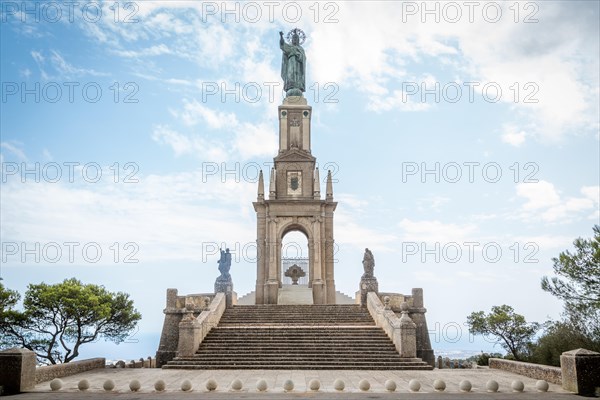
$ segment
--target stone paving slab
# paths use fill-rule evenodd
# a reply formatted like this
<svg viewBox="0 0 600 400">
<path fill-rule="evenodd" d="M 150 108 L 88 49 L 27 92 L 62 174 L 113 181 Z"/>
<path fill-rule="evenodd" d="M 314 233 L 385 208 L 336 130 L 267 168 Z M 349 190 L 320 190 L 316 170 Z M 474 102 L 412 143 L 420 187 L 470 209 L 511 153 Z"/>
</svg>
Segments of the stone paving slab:
<svg viewBox="0 0 600 400">
<path fill-rule="evenodd" d="M 151 369 L 107 369 L 94 370 L 63 378 L 63 388 L 55 393 L 51 391 L 49 381 L 38 384 L 32 392 L 19 395 L 15 398 L 40 400 L 53 399 L 107 399 L 115 397 L 121 399 L 182 399 L 203 398 L 212 399 L 231 398 L 235 399 L 298 398 L 332 398 L 339 399 L 368 398 L 395 399 L 407 397 L 420 399 L 463 398 L 475 399 L 479 398 L 502 399 L 565 399 L 572 396 L 558 385 L 550 384 L 549 392 L 545 393 L 536 392 L 536 380 L 508 372 L 489 368 L 468 370 L 455 369 L 427 371 L 386 371 L 342 370 L 338 371 L 294 370 L 173 370 Z M 500 388 L 498 393 L 487 393 L 485 389 L 486 382 L 492 379 L 499 383 Z M 521 380 L 525 385 L 525 393 L 512 393 L 511 384 L 513 380 Z M 440 393 L 433 390 L 433 382 L 436 378 L 446 381 L 446 390 Z M 470 393 L 459 392 L 459 382 L 465 379 L 469 380 L 473 387 Z M 411 379 L 417 379 L 421 384 L 421 390 L 417 393 L 409 392 L 408 383 Z M 311 392 L 308 388 L 308 382 L 312 379 L 320 379 L 321 387 L 319 392 Z M 115 391 L 106 393 L 101 387 L 106 379 L 112 379 L 115 383 Z M 389 378 L 397 383 L 397 391 L 391 394 L 385 390 L 384 384 Z M 88 379 L 91 388 L 85 392 L 80 392 L 77 388 L 77 383 L 82 379 Z M 134 393 L 129 390 L 129 382 L 134 379 L 140 380 L 142 390 Z M 230 384 L 235 379 L 241 379 L 244 388 L 238 392 L 230 390 Z M 344 392 L 336 392 L 332 383 L 337 379 L 341 379 L 346 383 Z M 213 392 L 206 391 L 205 383 L 209 378 L 217 381 L 217 390 Z M 368 379 L 372 388 L 367 392 L 360 391 L 358 385 L 361 379 Z M 186 379 L 190 380 L 194 389 L 190 392 L 180 391 L 181 382 Z M 166 384 L 166 392 L 155 392 L 154 383 L 161 378 Z M 268 386 L 267 392 L 259 392 L 256 388 L 256 382 L 260 379 L 265 379 Z M 295 387 L 293 392 L 284 392 L 283 383 L 288 379 L 293 380 Z"/>
<path fill-rule="evenodd" d="M 412 393 L 401 394 L 368 392 L 364 393 L 328 393 L 324 392 L 314 393 L 273 393 L 269 392 L 263 393 L 252 392 L 246 393 L 235 392 L 227 393 L 200 393 L 194 391 L 187 393 L 178 392 L 148 393 L 134 394 L 130 392 L 118 393 L 99 393 L 45 392 L 27 393 L 11 397 L 17 400 L 98 400 L 116 399 L 121 400 L 189 400 L 199 399 L 216 400 L 237 399 L 241 400 L 304 399 L 360 400 L 369 399 L 396 400 L 400 399 L 423 400 L 503 400 L 507 399 L 530 400 L 575 400 L 576 395 L 572 394 L 551 392 L 545 393 L 526 392 L 520 393 Z"/>
</svg>

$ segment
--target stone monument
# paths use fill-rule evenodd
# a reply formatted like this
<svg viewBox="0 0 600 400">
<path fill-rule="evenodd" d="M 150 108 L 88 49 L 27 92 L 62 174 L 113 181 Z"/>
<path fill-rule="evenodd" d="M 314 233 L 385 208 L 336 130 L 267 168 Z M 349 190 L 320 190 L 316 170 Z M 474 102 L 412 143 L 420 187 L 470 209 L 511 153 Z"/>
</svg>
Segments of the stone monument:
<svg viewBox="0 0 600 400">
<path fill-rule="evenodd" d="M 334 261 L 333 217 L 337 204 L 333 199 L 333 185 L 330 171 L 327 176 L 325 200 L 321 198 L 319 171 L 316 165 L 316 159 L 311 153 L 311 126 L 312 108 L 303 96 L 305 89 L 306 57 L 302 45 L 307 36 L 299 29 L 294 29 L 287 34 L 288 43 L 281 31 L 279 44 L 282 51 L 281 75 L 286 93 L 283 104 L 278 107 L 279 135 L 279 150 L 269 177 L 268 198 L 265 198 L 264 180 L 259 178 L 257 201 L 253 203 L 257 216 L 257 276 L 255 296 L 255 304 L 277 304 L 279 291 L 282 286 L 282 272 L 281 261 L 283 236 L 292 231 L 300 231 L 308 238 L 308 287 L 312 290 L 313 304 L 335 304 Z"/>
<path fill-rule="evenodd" d="M 215 293 L 225 293 L 227 301 L 227 306 L 232 306 L 232 300 L 231 296 L 233 291 L 233 285 L 231 276 L 229 272 L 231 265 L 231 254 L 229 248 L 226 248 L 226 251 L 220 250 L 221 257 L 218 261 L 218 268 L 221 274 L 218 278 L 217 276 L 214 286 Z"/>
<path fill-rule="evenodd" d="M 375 267 L 374 257 L 371 251 L 366 247 L 364 254 L 362 264 L 363 264 L 364 272 L 361 278 L 360 285 L 360 299 L 362 305 L 366 304 L 368 292 L 373 292 L 378 293 L 378 282 L 374 274 L 374 265 Z"/>
<path fill-rule="evenodd" d="M 285 96 L 277 111 L 279 132 L 278 149 L 268 180 L 268 190 L 265 194 L 265 178 L 260 170 L 256 200 L 253 204 L 257 217 L 257 265 L 256 288 L 253 298 L 255 305 L 286 303 L 284 295 L 289 288 L 295 293 L 303 292 L 311 302 L 294 304 L 307 304 L 307 313 L 321 313 L 322 308 L 309 305 L 334 305 L 338 299 L 335 288 L 334 271 L 334 240 L 333 219 L 337 204 L 333 196 L 333 181 L 331 171 L 327 171 L 325 196 L 321 196 L 320 173 L 312 153 L 311 126 L 312 110 L 303 94 L 306 88 L 306 55 L 302 45 L 306 39 L 304 32 L 296 27 L 285 36 L 280 32 L 279 46 L 282 52 L 281 75 L 284 84 Z M 167 289 L 165 320 L 157 353 L 157 366 L 163 366 L 178 356 L 185 364 L 187 358 L 195 356 L 203 339 L 219 322 L 224 313 L 246 313 L 233 306 L 237 303 L 230 273 L 231 252 L 221 250 L 218 265 L 220 273 L 214 284 L 215 293 L 179 296 L 176 289 Z M 428 335 L 422 289 L 412 289 L 412 296 L 395 293 L 379 293 L 378 281 L 374 275 L 375 260 L 372 253 L 367 247 L 362 260 L 364 271 L 355 300 L 365 307 L 377 325 L 386 332 L 403 358 L 414 360 L 416 356 L 434 367 L 435 361 Z M 282 257 L 282 243 L 286 234 L 294 231 L 303 233 L 308 242 L 308 257 L 303 259 L 302 267 L 288 263 Z M 283 287 L 282 277 L 290 277 L 293 285 Z M 362 313 L 359 306 L 346 309 L 339 307 L 336 312 L 356 309 Z M 354 300 L 341 295 L 339 304 Z M 205 359 L 200 359 L 198 366 L 205 367 Z M 304 285 L 297 284 L 300 278 L 308 283 Z M 254 308 L 272 310 L 271 306 Z"/>
</svg>

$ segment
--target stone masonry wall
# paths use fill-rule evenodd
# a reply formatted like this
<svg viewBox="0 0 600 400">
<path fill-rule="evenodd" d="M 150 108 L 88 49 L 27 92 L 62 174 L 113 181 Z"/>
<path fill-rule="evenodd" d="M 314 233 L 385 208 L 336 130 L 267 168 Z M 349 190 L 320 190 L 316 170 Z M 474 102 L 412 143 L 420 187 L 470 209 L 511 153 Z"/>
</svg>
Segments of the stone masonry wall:
<svg viewBox="0 0 600 400">
<path fill-rule="evenodd" d="M 489 358 L 489 367 L 492 369 L 498 369 L 529 377 L 534 379 L 545 380 L 548 382 L 560 385 L 562 384 L 562 375 L 561 368 L 557 367 L 543 365 L 495 358 Z"/>
<path fill-rule="evenodd" d="M 93 358 L 79 361 L 75 361 L 67 363 L 40 367 L 36 368 L 35 375 L 36 383 L 48 381 L 55 379 L 80 373 L 99 368 L 105 368 L 105 358 Z"/>
</svg>

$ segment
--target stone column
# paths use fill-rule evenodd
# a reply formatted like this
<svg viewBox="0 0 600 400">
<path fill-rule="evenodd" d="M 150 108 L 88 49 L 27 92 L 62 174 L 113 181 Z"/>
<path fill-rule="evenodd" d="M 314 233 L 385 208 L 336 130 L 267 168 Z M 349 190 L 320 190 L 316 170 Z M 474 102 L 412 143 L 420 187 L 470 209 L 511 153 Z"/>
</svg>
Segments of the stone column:
<svg viewBox="0 0 600 400">
<path fill-rule="evenodd" d="M 578 349 L 562 353 L 560 360 L 562 376 L 562 388 L 580 395 L 589 396 L 593 396 L 600 388 L 600 353 L 580 348 Z"/>
<path fill-rule="evenodd" d="M 323 279 L 323 276 L 325 272 L 325 263 L 322 255 L 321 242 L 321 231 L 322 217 L 315 217 L 311 219 L 312 225 L 312 242 L 310 246 L 311 252 L 311 258 L 314 264 L 314 276 L 311 276 L 312 283 L 313 301 L 314 304 L 327 304 L 326 294 L 326 290 Z"/>
<path fill-rule="evenodd" d="M 322 237 L 325 247 L 322 257 L 324 259 L 322 263 L 325 266 L 324 271 L 324 275 L 326 288 L 325 293 L 327 304 L 336 304 L 336 297 L 334 276 L 335 258 L 335 249 L 333 219 L 334 213 L 337 203 L 330 200 L 326 205 L 324 210 L 325 214 L 324 221 L 322 222 L 324 229 L 324 235 Z"/>
<path fill-rule="evenodd" d="M 255 203 L 254 207 L 257 213 L 257 270 L 255 302 L 257 304 L 264 304 L 264 287 L 266 278 L 265 271 L 267 263 L 267 256 L 268 258 L 266 243 L 266 231 L 267 227 L 266 216 L 266 210 L 264 204 Z"/>
<path fill-rule="evenodd" d="M 278 218 L 269 218 L 267 230 L 268 230 L 267 238 L 268 244 L 268 257 L 265 263 L 266 273 L 267 279 L 265 283 L 265 300 L 264 304 L 277 304 L 279 287 L 278 274 L 277 268 L 279 267 L 277 259 L 280 249 L 278 249 L 279 240 L 277 240 L 277 228 Z"/>
<path fill-rule="evenodd" d="M 0 387 L 2 391 L 0 395 L 5 395 L 18 394 L 24 391 L 34 389 L 36 381 L 36 357 L 34 352 L 27 349 L 17 348 L 13 348 L 0 351 Z"/>
</svg>

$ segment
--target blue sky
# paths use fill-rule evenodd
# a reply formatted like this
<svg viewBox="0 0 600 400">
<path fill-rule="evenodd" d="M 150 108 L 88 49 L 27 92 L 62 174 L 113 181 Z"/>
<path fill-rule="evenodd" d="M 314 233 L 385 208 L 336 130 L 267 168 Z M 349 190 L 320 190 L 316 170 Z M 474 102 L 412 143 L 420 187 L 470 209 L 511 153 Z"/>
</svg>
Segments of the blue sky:
<svg viewBox="0 0 600 400">
<path fill-rule="evenodd" d="M 507 303 L 534 322 L 559 317 L 562 305 L 540 289 L 540 277 L 553 273 L 551 259 L 580 236 L 589 237 L 599 220 L 599 5 L 598 1 L 476 2 L 427 2 L 393 1 L 235 3 L 176 1 L 116 2 L 82 2 L 72 9 L 64 2 L 20 2 L 2 1 L 1 42 L 2 274 L 6 286 L 23 292 L 31 282 L 58 282 L 73 276 L 131 294 L 143 317 L 137 337 L 146 338 L 139 343 L 89 346 L 88 355 L 104 354 L 109 358 L 148 356 L 156 350 L 166 287 L 177 287 L 181 294 L 211 292 L 218 272 L 215 245 L 224 243 L 235 251 L 232 272 L 235 290 L 241 295 L 255 289 L 256 270 L 252 251 L 255 234 L 256 171 L 260 165 L 267 177 L 277 146 L 277 106 L 282 102 L 278 32 L 300 27 L 306 34 L 308 103 L 313 106 L 312 148 L 322 170 L 331 169 L 335 178 L 334 195 L 339 203 L 335 219 L 337 289 L 351 295 L 358 289 L 364 247 L 372 249 L 381 290 L 408 293 L 412 287 L 422 287 L 435 349 L 492 349 L 488 342 L 470 341 L 463 325 L 469 312 Z M 456 344 L 447 330 L 462 325 L 462 337 Z M 288 241 L 307 245 L 302 236 L 289 236 Z M 75 243 L 70 261 L 68 243 Z"/>
</svg>

